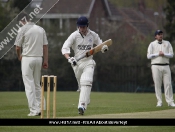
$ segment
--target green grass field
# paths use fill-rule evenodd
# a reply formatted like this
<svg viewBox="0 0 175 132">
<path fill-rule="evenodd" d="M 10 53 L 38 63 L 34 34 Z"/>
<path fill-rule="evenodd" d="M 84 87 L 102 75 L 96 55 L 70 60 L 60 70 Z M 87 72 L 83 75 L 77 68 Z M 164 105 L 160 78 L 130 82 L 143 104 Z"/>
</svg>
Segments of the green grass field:
<svg viewBox="0 0 175 132">
<path fill-rule="evenodd" d="M 62 92 L 58 91 L 57 94 L 57 118 L 92 118 L 99 117 L 104 118 L 111 117 L 107 114 L 112 114 L 116 119 L 121 113 L 123 118 L 128 118 L 124 115 L 140 113 L 144 112 L 149 113 L 154 112 L 153 116 L 154 115 L 159 112 L 162 112 L 162 118 L 167 118 L 171 116 L 175 118 L 175 109 L 168 107 L 166 103 L 163 94 L 163 107 L 159 108 L 155 107 L 156 105 L 156 98 L 154 93 L 121 93 L 115 92 L 111 93 L 101 92 L 91 92 L 91 102 L 88 108 L 83 116 L 78 115 L 77 105 L 78 101 L 79 93 L 75 92 Z M 159 126 L 148 126 L 150 127 L 142 126 L 85 126 L 41 126 L 37 127 L 33 126 L 2 126 L 0 128 L 0 132 L 23 132 L 21 131 L 30 132 L 40 132 L 40 131 L 44 132 L 48 131 L 57 132 L 61 131 L 64 132 L 77 132 L 81 131 L 86 132 L 111 132 L 115 131 L 120 132 L 120 131 L 125 132 L 165 132 L 171 132 L 175 131 L 175 126 L 171 127 L 165 126 L 157 127 Z M 25 94 L 25 92 L 0 92 L 0 118 L 20 118 L 39 119 L 39 116 L 35 117 L 28 117 L 27 114 L 29 113 L 27 101 Z M 163 112 L 167 110 L 173 110 L 173 112 Z M 51 117 L 52 115 L 52 102 L 51 104 Z M 144 113 L 141 117 L 144 118 Z M 149 118 L 153 118 L 152 117 L 151 114 Z M 52 93 L 51 95 L 51 101 L 52 99 Z M 46 117 L 46 111 L 45 114 Z"/>
</svg>

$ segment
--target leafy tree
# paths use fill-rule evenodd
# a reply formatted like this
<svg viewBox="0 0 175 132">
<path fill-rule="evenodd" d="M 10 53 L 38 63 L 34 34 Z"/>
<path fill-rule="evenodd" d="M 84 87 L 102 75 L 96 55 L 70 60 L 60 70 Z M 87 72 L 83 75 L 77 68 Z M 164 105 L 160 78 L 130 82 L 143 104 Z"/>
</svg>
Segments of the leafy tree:
<svg viewBox="0 0 175 132">
<path fill-rule="evenodd" d="M 165 15 L 166 13 L 166 18 L 167 22 L 165 26 L 165 29 L 167 33 L 167 37 L 166 37 L 169 41 L 173 43 L 174 40 L 175 42 L 175 29 L 174 31 L 175 27 L 175 1 L 173 0 L 167 0 L 168 4 L 167 5 L 165 9 L 164 7 Z"/>
<path fill-rule="evenodd" d="M 11 3 L 12 8 L 16 8 L 15 7 L 19 9 L 21 11 L 29 4 L 31 0 L 13 0 L 12 5 Z"/>
<path fill-rule="evenodd" d="M 0 61 L 0 77 L 1 75 L 0 84 L 0 90 L 13 90 L 10 88 L 17 88 L 20 84 L 22 89 L 22 79 L 21 75 L 20 64 L 17 59 L 13 59 L 13 60 L 10 58 L 7 59 L 3 58 Z M 0 29 L 1 33 L 0 35 L 3 34 L 3 30 L 17 14 L 18 11 L 17 8 L 12 8 L 11 5 L 13 1 L 9 1 L 5 3 L 2 4 L 1 0 L 0 2 Z M 12 50 L 8 52 L 14 52 L 14 49 L 10 49 Z M 1 35 L 0 37 L 2 37 Z"/>
<path fill-rule="evenodd" d="M 1 0 L 0 2 L 0 20 L 1 18 L 0 23 L 0 31 L 2 31 L 6 25 L 10 22 L 10 20 L 9 16 L 6 15 L 8 12 L 4 6 L 2 6 Z"/>
</svg>

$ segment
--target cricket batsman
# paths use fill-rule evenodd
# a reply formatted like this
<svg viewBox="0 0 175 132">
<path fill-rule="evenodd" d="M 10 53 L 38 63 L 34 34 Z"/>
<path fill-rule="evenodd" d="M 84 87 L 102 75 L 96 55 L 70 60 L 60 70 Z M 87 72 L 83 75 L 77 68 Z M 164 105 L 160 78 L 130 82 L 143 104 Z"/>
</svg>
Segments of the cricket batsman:
<svg viewBox="0 0 175 132">
<path fill-rule="evenodd" d="M 87 109 L 87 106 L 90 102 L 90 96 L 93 80 L 94 69 L 96 64 L 94 60 L 93 61 L 93 56 L 86 57 L 82 59 L 77 62 L 77 59 L 81 57 L 82 55 L 86 54 L 86 52 L 93 48 L 93 44 L 98 45 L 102 43 L 102 41 L 97 33 L 94 32 L 89 29 L 89 23 L 87 18 L 83 16 L 81 16 L 77 21 L 77 30 L 72 33 L 64 43 L 62 48 L 61 51 L 62 53 L 71 65 L 75 74 L 78 84 L 78 86 L 80 89 L 79 99 L 78 108 L 79 114 L 83 115 L 85 110 Z M 106 45 L 104 45 L 101 50 L 102 53 L 106 52 L 108 50 L 108 46 Z M 74 52 L 74 57 L 70 57 L 70 48 L 72 48 Z"/>
</svg>

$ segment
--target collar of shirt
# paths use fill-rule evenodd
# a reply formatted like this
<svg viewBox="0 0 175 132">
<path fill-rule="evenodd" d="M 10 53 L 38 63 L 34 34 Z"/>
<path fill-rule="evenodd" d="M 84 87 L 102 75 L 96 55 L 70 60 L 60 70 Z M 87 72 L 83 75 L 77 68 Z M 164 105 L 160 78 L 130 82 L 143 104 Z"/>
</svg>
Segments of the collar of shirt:
<svg viewBox="0 0 175 132">
<path fill-rule="evenodd" d="M 82 35 L 84 36 L 88 35 L 90 33 L 90 29 L 88 27 L 87 30 L 87 34 L 86 35 Z M 77 31 L 80 33 L 78 28 L 77 27 Z"/>
<path fill-rule="evenodd" d="M 161 42 L 157 40 L 155 40 L 156 43 L 161 44 L 163 43 L 163 39 Z"/>
</svg>

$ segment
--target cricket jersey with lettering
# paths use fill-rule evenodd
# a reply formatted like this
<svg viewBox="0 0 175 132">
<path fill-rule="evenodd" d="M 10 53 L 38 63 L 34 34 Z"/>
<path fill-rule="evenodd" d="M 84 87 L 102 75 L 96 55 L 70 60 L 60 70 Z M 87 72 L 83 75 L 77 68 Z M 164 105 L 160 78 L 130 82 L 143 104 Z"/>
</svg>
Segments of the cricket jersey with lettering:
<svg viewBox="0 0 175 132">
<path fill-rule="evenodd" d="M 86 35 L 87 36 L 85 36 L 78 31 L 80 30 L 77 30 L 70 35 L 63 45 L 62 50 L 61 50 L 63 55 L 67 53 L 70 54 L 71 52 L 70 47 L 71 49 L 71 46 L 74 51 L 74 56 L 76 59 L 79 58 L 85 54 L 86 54 L 86 52 L 93 48 L 93 45 L 98 45 L 102 43 L 102 40 L 100 39 L 98 34 L 93 31 L 92 32 L 89 28 L 88 31 Z M 87 58 L 91 58 L 94 56 L 91 56 Z M 86 59 L 85 57 L 84 59 Z"/>
</svg>

